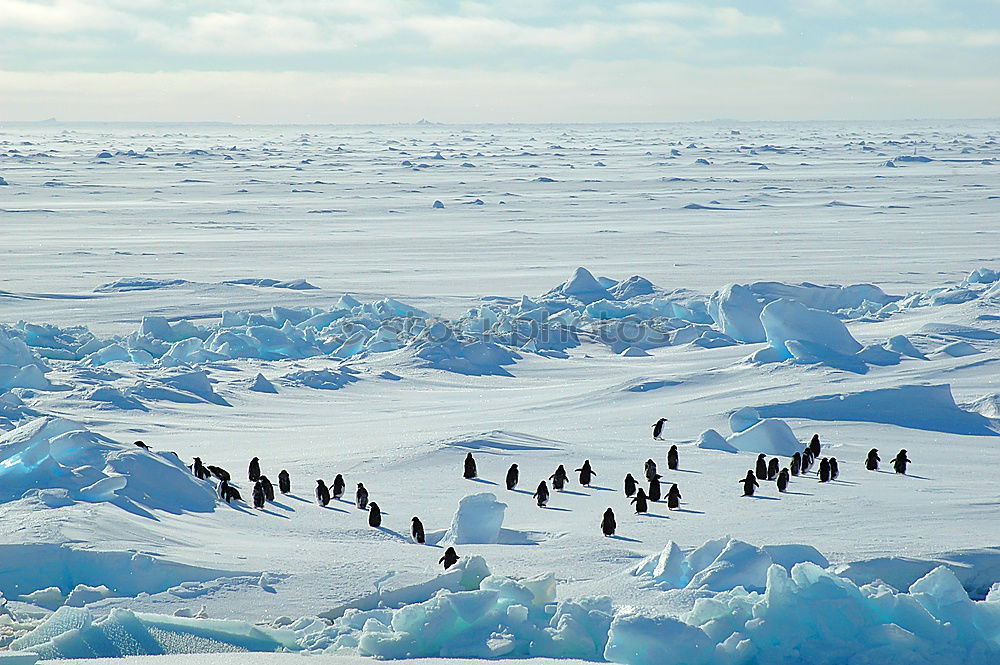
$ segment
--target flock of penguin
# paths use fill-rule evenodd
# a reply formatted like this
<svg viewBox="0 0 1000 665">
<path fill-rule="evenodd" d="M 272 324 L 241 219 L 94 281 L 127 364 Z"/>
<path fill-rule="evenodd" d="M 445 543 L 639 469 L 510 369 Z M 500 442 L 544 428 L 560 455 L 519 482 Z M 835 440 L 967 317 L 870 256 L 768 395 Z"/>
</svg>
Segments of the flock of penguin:
<svg viewBox="0 0 1000 665">
<path fill-rule="evenodd" d="M 763 453 L 758 456 L 754 469 L 750 469 L 741 481 L 744 496 L 753 496 L 761 481 L 775 481 L 779 492 L 785 492 L 791 476 L 807 473 L 818 458 L 818 478 L 821 483 L 837 479 L 840 470 L 836 457 L 819 458 L 821 447 L 819 435 L 815 433 L 802 452 L 793 454 L 788 468 L 781 468 L 778 458 L 767 459 Z M 649 490 L 642 488 L 630 472 L 624 477 L 624 492 L 638 515 L 648 512 L 649 503 L 661 501 L 663 494 L 655 460 L 647 459 L 644 465 L 644 474 Z M 205 465 L 199 457 L 195 457 L 190 469 L 198 479 L 218 479 L 218 496 L 227 503 L 244 500 L 237 488 L 230 484 L 231 476 L 225 469 L 214 465 Z M 253 457 L 248 468 L 248 480 L 254 484 L 251 499 L 255 509 L 261 509 L 276 498 L 274 486 L 267 476 L 262 474 L 259 457 Z M 568 471 L 561 463 L 553 474 L 538 484 L 533 496 L 539 507 L 546 507 L 550 497 L 549 480 L 554 491 L 561 491 L 569 481 Z M 382 513 L 378 504 L 370 500 L 368 491 L 360 481 L 354 494 L 357 509 L 368 511 L 368 524 L 375 529 L 382 525 Z M 343 497 L 346 486 L 343 476 L 338 473 L 330 487 L 321 479 L 316 480 L 315 500 L 325 508 L 331 500 Z M 607 537 L 614 536 L 617 526 L 614 511 L 609 507 L 603 514 L 600 524 L 601 532 Z M 596 474 L 589 460 L 573 471 L 579 474 L 579 484 L 587 488 Z M 477 463 L 470 451 L 464 459 L 463 474 L 464 479 L 476 479 L 478 475 Z M 411 519 L 411 537 L 415 543 L 425 544 L 425 532 L 421 520 L 415 516 Z M 679 508 L 682 495 L 674 482 L 666 492 L 667 509 L 674 510 Z M 510 465 L 505 477 L 506 490 L 514 490 L 520 481 L 517 463 Z M 907 451 L 903 448 L 892 461 L 894 472 L 905 475 L 908 462 Z M 291 479 L 286 469 L 278 473 L 278 492 L 288 494 L 291 490 Z M 880 459 L 877 449 L 870 449 L 864 465 L 868 471 L 878 471 Z M 438 561 L 447 569 L 456 563 L 460 557 L 451 546 Z M 679 453 L 676 445 L 671 445 L 667 454 L 668 470 L 679 469 Z M 660 418 L 653 426 L 653 440 L 660 440 L 666 418 Z M 149 449 L 141 440 L 134 445 Z"/>
</svg>

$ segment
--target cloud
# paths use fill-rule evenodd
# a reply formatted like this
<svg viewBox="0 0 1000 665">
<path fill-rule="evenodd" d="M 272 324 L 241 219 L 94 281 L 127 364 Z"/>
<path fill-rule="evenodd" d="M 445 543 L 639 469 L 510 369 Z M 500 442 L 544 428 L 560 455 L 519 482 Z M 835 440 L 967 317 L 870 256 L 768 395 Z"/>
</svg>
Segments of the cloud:
<svg viewBox="0 0 1000 665">
<path fill-rule="evenodd" d="M 27 0 L 5 0 L 0 7 L 0 29 L 23 31 L 37 33 L 65 33 L 92 30 L 104 30 L 125 27 L 133 23 L 132 15 L 98 3 L 75 0 L 56 0 L 52 2 L 34 2 Z"/>
</svg>

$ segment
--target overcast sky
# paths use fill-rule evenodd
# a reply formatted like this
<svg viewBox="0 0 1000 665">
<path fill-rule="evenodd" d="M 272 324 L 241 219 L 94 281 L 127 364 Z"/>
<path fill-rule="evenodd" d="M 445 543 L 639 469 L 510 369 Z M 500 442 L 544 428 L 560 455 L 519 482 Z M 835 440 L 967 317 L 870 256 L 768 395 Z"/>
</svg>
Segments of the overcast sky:
<svg viewBox="0 0 1000 665">
<path fill-rule="evenodd" d="M 546 122 L 665 121 L 709 119 L 868 119 L 1000 117 L 1000 0 L 782 0 L 681 2 L 589 0 L 515 0 L 469 2 L 450 0 L 0 0 L 0 120 L 59 120 L 294 122 L 410 122 L 421 118 L 444 122 Z"/>
</svg>

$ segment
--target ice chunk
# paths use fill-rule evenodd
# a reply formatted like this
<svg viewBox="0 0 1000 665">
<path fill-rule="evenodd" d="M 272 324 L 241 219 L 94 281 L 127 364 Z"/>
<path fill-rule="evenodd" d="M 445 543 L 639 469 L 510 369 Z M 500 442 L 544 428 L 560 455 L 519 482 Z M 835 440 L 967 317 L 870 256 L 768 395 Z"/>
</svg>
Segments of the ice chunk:
<svg viewBox="0 0 1000 665">
<path fill-rule="evenodd" d="M 734 434 L 726 439 L 727 444 L 739 451 L 791 457 L 795 452 L 801 452 L 802 445 L 795 436 L 789 425 L 782 420 L 774 418 L 766 418 L 753 425 L 745 430 Z"/>
<path fill-rule="evenodd" d="M 809 308 L 795 301 L 780 299 L 767 304 L 761 312 L 761 319 L 767 340 L 771 347 L 784 352 L 786 358 L 792 358 L 792 352 L 787 346 L 787 341 L 795 341 L 801 343 L 810 343 L 812 352 L 819 353 L 824 349 L 843 355 L 856 354 L 862 347 L 853 337 L 842 322 L 834 316 L 826 312 Z"/>
<path fill-rule="evenodd" d="M 738 450 L 730 444 L 719 432 L 714 429 L 708 429 L 700 434 L 697 444 L 698 448 L 723 451 L 735 453 Z"/>
<path fill-rule="evenodd" d="M 708 665 L 714 662 L 716 644 L 701 630 L 672 617 L 660 616 L 647 616 L 635 611 L 622 611 L 617 614 L 611 624 L 608 642 L 604 654 L 606 661 L 628 665 Z"/>
<path fill-rule="evenodd" d="M 737 284 L 731 284 L 711 295 L 708 307 L 709 313 L 721 331 L 733 339 L 750 343 L 765 341 L 765 333 L 760 317 L 763 306 L 757 300 L 748 288 Z"/>
<path fill-rule="evenodd" d="M 481 493 L 467 496 L 460 500 L 459 505 L 452 519 L 451 525 L 441 540 L 442 544 L 469 544 L 498 543 L 503 523 L 506 504 L 499 502 L 493 493 Z"/>
<path fill-rule="evenodd" d="M 729 418 L 729 423 L 731 430 L 735 433 L 741 432 L 760 422 L 761 417 L 757 410 L 751 407 L 743 407 L 733 412 Z"/>
</svg>

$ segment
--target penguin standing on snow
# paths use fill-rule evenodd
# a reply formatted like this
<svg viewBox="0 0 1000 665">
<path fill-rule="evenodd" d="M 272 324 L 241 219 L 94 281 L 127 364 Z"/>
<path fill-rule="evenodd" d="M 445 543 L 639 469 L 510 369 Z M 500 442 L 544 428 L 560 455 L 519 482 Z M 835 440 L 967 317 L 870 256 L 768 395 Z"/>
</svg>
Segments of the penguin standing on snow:
<svg viewBox="0 0 1000 665">
<path fill-rule="evenodd" d="M 564 467 L 564 465 L 560 464 L 554 474 L 552 474 L 549 478 L 552 482 L 553 489 L 561 491 L 568 481 L 568 475 Z"/>
<path fill-rule="evenodd" d="M 450 546 L 446 550 L 443 556 L 439 559 L 439 563 L 443 564 L 445 570 L 446 570 L 458 562 L 459 557 L 454 548 Z"/>
<path fill-rule="evenodd" d="M 369 500 L 369 493 L 362 483 L 357 483 L 356 500 L 356 504 L 359 509 L 364 510 L 367 508 Z"/>
<path fill-rule="evenodd" d="M 204 466 L 212 475 L 220 480 L 226 480 L 227 482 L 231 480 L 231 476 L 229 472 L 219 466 L 211 465 Z"/>
<path fill-rule="evenodd" d="M 230 486 L 226 480 L 222 480 L 219 484 L 218 490 L 220 498 L 228 504 L 233 500 L 242 500 L 238 490 Z"/>
<path fill-rule="evenodd" d="M 678 451 L 676 443 L 669 448 L 667 455 L 667 464 L 669 470 L 677 470 L 679 465 L 679 456 Z"/>
<path fill-rule="evenodd" d="M 839 475 L 839 466 L 836 458 L 830 457 L 830 472 L 831 480 L 836 480 Z"/>
<path fill-rule="evenodd" d="M 463 477 L 466 479 L 473 479 L 477 477 L 477 466 L 475 461 L 471 452 L 469 452 L 464 461 L 464 466 Z"/>
<path fill-rule="evenodd" d="M 505 482 L 507 490 L 513 490 L 518 483 L 519 477 L 518 464 L 512 464 L 508 470 L 506 475 Z"/>
<path fill-rule="evenodd" d="M 814 457 L 811 451 L 808 447 L 802 452 L 801 461 L 801 469 L 800 473 L 803 474 L 807 472 L 811 467 L 814 461 Z"/>
<path fill-rule="evenodd" d="M 264 493 L 265 499 L 266 501 L 273 502 L 275 497 L 274 489 L 273 485 L 267 477 L 263 475 L 261 475 L 258 481 Z"/>
<path fill-rule="evenodd" d="M 644 465 L 644 474 L 648 482 L 657 472 L 656 463 L 652 459 L 647 459 Z"/>
<path fill-rule="evenodd" d="M 747 475 L 740 481 L 743 485 L 743 496 L 753 496 L 756 487 L 760 487 L 752 469 L 748 470 Z"/>
<path fill-rule="evenodd" d="M 601 522 L 601 529 L 604 536 L 609 537 L 614 535 L 616 530 L 616 520 L 612 508 L 609 507 L 604 513 Z"/>
<path fill-rule="evenodd" d="M 789 470 L 786 468 L 781 470 L 777 477 L 776 483 L 778 491 L 782 493 L 786 491 L 789 480 Z"/>
<path fill-rule="evenodd" d="M 330 501 L 330 491 L 322 479 L 318 479 L 315 491 L 317 502 L 324 507 L 328 505 Z"/>
<path fill-rule="evenodd" d="M 902 449 L 893 460 L 893 467 L 896 474 L 906 474 L 906 465 L 912 461 L 908 459 L 906 449 Z"/>
<path fill-rule="evenodd" d="M 653 439 L 660 441 L 664 423 L 668 420 L 665 418 L 660 418 L 653 424 L 652 429 Z"/>
<path fill-rule="evenodd" d="M 423 524 L 415 515 L 411 520 L 411 536 L 414 542 L 418 544 L 425 544 L 425 534 Z"/>
<path fill-rule="evenodd" d="M 151 447 L 141 440 L 136 440 L 135 442 L 134 440 L 134 445 L 143 449 L 147 451 L 151 451 Z"/>
<path fill-rule="evenodd" d="M 874 448 L 868 452 L 865 465 L 867 470 L 872 471 L 878 470 L 879 466 L 880 458 L 878 454 L 878 450 Z"/>
<path fill-rule="evenodd" d="M 282 494 L 288 494 L 290 491 L 290 478 L 289 473 L 285 470 L 280 471 L 278 476 L 279 490 Z"/>
<path fill-rule="evenodd" d="M 831 478 L 831 467 L 830 462 L 828 458 L 822 458 L 819 465 L 819 482 L 829 482 Z"/>
<path fill-rule="evenodd" d="M 791 476 L 798 476 L 800 471 L 802 460 L 800 452 L 796 452 L 792 457 L 789 468 Z"/>
<path fill-rule="evenodd" d="M 811 439 L 809 445 L 810 450 L 814 458 L 818 458 L 821 450 L 820 439 L 818 434 L 814 434 Z"/>
<path fill-rule="evenodd" d="M 376 528 L 380 527 L 382 520 L 380 508 L 377 503 L 371 502 L 369 505 L 369 515 L 368 520 L 369 526 Z"/>
<path fill-rule="evenodd" d="M 767 470 L 767 480 L 775 480 L 778 476 L 780 467 L 778 459 L 775 457 L 770 459 Z"/>
<path fill-rule="evenodd" d="M 648 501 L 656 502 L 660 500 L 661 496 L 661 486 L 660 481 L 661 475 L 657 474 L 649 480 L 649 490 L 647 494 Z"/>
<path fill-rule="evenodd" d="M 667 493 L 667 505 L 670 510 L 678 509 L 682 497 L 679 491 L 679 489 L 676 483 L 673 483 Z"/>
<path fill-rule="evenodd" d="M 332 495 L 334 499 L 339 499 L 343 496 L 345 489 L 345 483 L 344 479 L 342 475 L 338 473 L 335 478 L 332 487 Z"/>
<path fill-rule="evenodd" d="M 588 459 L 585 461 L 581 468 L 575 470 L 580 473 L 580 484 L 583 486 L 589 486 L 591 481 L 592 477 L 598 475 L 593 470 Z"/>
<path fill-rule="evenodd" d="M 764 454 L 760 454 L 756 460 L 755 469 L 755 477 L 759 479 L 763 480 L 767 478 L 767 463 L 766 458 Z"/>
<path fill-rule="evenodd" d="M 192 468 L 193 474 L 199 479 L 210 479 L 211 473 L 203 464 L 199 457 L 194 457 Z"/>
<path fill-rule="evenodd" d="M 549 488 L 544 480 L 539 483 L 539 484 L 533 496 L 536 500 L 538 507 L 546 507 L 549 497 Z"/>
<path fill-rule="evenodd" d="M 636 495 L 632 498 L 630 502 L 635 504 L 635 510 L 637 514 L 647 513 L 648 509 L 647 497 L 644 490 L 640 487 L 637 491 Z"/>
<path fill-rule="evenodd" d="M 637 488 L 637 483 L 634 477 L 630 473 L 625 476 L 624 482 L 624 488 L 625 496 L 629 497 L 633 496 L 636 492 Z"/>
<path fill-rule="evenodd" d="M 254 457 L 251 461 L 249 465 L 248 472 L 248 477 L 250 482 L 256 482 L 259 478 L 261 474 L 260 466 L 258 457 Z"/>
<path fill-rule="evenodd" d="M 258 479 L 253 488 L 252 493 L 253 507 L 256 509 L 263 509 L 265 502 L 265 493 L 260 481 Z"/>
</svg>

